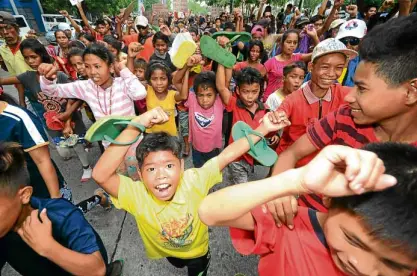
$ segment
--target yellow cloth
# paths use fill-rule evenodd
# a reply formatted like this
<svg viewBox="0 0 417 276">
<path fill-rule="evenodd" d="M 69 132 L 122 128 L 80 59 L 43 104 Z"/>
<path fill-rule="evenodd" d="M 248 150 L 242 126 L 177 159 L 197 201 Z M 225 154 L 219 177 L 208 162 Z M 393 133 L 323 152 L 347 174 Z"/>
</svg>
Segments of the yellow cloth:
<svg viewBox="0 0 417 276">
<path fill-rule="evenodd" d="M 147 110 L 150 110 L 158 106 L 160 106 L 164 111 L 168 113 L 170 119 L 166 123 L 159 125 L 154 125 L 153 127 L 146 130 L 147 133 L 151 133 L 163 131 L 173 136 L 177 136 L 177 130 L 175 122 L 175 110 L 176 112 L 175 105 L 176 104 L 175 97 L 176 91 L 172 90 L 169 90 L 167 95 L 164 100 L 159 100 L 156 95 L 152 87 L 148 84 L 147 95 L 146 100 Z"/>
<path fill-rule="evenodd" d="M 0 47 L 0 54 L 7 68 L 10 75 L 13 76 L 19 75 L 27 71 L 34 71 L 30 67 L 24 60 L 24 58 L 20 50 L 18 50 L 14 55 L 12 52 L 9 47 L 5 44 Z"/>
<path fill-rule="evenodd" d="M 342 84 L 345 76 L 347 72 L 347 67 L 345 67 L 342 72 L 342 73 L 338 79 L 339 84 Z"/>
<path fill-rule="evenodd" d="M 143 183 L 138 181 L 136 182 L 127 177 L 120 175 L 120 184 L 118 194 L 118 199 L 112 198 L 113 203 L 117 208 L 125 210 L 134 216 L 146 250 L 147 256 L 152 259 L 157 259 L 170 256 L 185 259 L 197 258 L 205 255 L 208 251 L 208 227 L 201 222 L 198 215 L 198 209 L 202 201 L 208 193 L 209 189 L 218 183 L 222 181 L 222 174 L 219 168 L 218 158 L 216 157 L 207 162 L 202 168 L 194 168 L 186 170 L 181 177 L 176 193 L 171 201 L 161 201 L 155 198 L 153 194 L 149 192 Z"/>
</svg>

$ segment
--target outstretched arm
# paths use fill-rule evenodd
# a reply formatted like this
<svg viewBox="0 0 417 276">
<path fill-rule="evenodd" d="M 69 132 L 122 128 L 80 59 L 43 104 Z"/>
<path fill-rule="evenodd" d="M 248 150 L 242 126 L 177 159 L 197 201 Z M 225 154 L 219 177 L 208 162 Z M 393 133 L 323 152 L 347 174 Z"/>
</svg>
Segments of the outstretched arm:
<svg viewBox="0 0 417 276">
<path fill-rule="evenodd" d="M 191 68 L 201 63 L 202 61 L 202 56 L 200 55 L 192 55 L 187 61 L 187 62 L 182 69 L 178 70 L 174 76 L 173 81 L 174 86 L 177 88 L 177 92 L 175 96 L 175 100 L 178 102 L 180 101 L 187 100 L 189 92 L 188 79 L 189 81 L 189 72 Z"/>
<path fill-rule="evenodd" d="M 224 105 L 228 105 L 229 102 L 232 95 L 232 94 L 228 88 L 229 83 L 227 82 L 226 81 L 226 71 L 223 65 L 219 64 L 218 65 L 216 75 L 216 87 L 219 93 Z"/>
<path fill-rule="evenodd" d="M 82 4 L 81 3 L 77 3 L 76 5 L 79 11 L 81 18 L 85 25 L 86 26 L 88 27 L 93 35 L 97 34 L 96 33 L 95 29 L 90 25 L 88 20 L 86 16 L 82 7 Z"/>
</svg>

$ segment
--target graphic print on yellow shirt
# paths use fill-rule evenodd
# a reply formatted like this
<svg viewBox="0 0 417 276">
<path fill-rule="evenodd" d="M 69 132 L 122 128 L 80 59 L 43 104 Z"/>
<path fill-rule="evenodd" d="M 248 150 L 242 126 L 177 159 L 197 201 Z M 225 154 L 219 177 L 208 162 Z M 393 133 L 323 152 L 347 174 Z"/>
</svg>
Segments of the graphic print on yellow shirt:
<svg viewBox="0 0 417 276">
<path fill-rule="evenodd" d="M 182 175 L 174 197 L 171 201 L 160 201 L 150 192 L 142 182 L 134 181 L 127 177 L 120 175 L 120 184 L 118 194 L 118 199 L 112 197 L 112 201 L 117 208 L 125 210 L 134 216 L 142 239 L 146 250 L 147 256 L 152 259 L 157 259 L 171 256 L 184 259 L 198 258 L 205 255 L 208 251 L 208 227 L 200 221 L 198 214 L 198 209 L 202 201 L 208 193 L 209 189 L 222 181 L 222 174 L 219 168 L 217 156 L 206 163 L 203 167 L 198 169 L 194 168 L 186 170 Z"/>
</svg>

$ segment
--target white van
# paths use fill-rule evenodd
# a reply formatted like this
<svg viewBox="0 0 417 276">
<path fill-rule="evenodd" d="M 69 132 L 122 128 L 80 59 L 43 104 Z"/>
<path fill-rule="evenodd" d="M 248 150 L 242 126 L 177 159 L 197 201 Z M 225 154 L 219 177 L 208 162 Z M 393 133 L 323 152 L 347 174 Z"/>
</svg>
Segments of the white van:
<svg viewBox="0 0 417 276">
<path fill-rule="evenodd" d="M 13 15 L 16 20 L 16 22 L 19 26 L 20 30 L 20 36 L 24 36 L 28 33 L 31 28 L 26 19 L 23 15 Z"/>
<path fill-rule="evenodd" d="M 48 31 L 52 29 L 52 28 L 60 23 L 69 23 L 65 17 L 60 14 L 42 14 L 41 16 L 43 24 L 44 24 L 46 32 L 47 31 Z"/>
</svg>

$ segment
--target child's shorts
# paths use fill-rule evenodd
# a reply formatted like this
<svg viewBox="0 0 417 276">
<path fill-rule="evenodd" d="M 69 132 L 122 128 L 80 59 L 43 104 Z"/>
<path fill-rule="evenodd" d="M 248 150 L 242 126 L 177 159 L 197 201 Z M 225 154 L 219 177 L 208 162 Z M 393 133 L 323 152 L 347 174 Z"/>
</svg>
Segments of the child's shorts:
<svg viewBox="0 0 417 276">
<path fill-rule="evenodd" d="M 184 137 L 189 136 L 189 116 L 188 111 L 179 111 L 179 128 L 181 136 Z"/>
<path fill-rule="evenodd" d="M 188 270 L 188 275 L 191 276 L 206 276 L 209 267 L 211 256 L 210 251 L 208 251 L 208 253 L 204 256 L 192 259 L 183 259 L 172 257 L 167 257 L 167 260 L 174 266 L 178 268 L 183 268 L 186 266 Z"/>
</svg>

